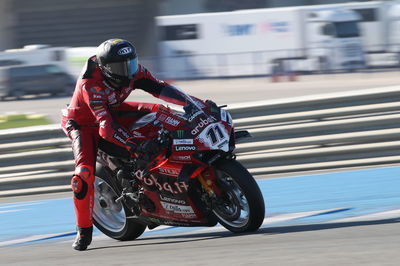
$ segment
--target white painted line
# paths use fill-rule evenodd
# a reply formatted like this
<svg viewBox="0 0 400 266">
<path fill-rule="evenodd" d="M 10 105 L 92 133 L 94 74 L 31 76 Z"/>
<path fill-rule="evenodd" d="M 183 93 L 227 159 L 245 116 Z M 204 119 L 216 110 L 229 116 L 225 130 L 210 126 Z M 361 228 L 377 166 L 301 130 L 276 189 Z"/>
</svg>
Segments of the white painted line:
<svg viewBox="0 0 400 266">
<path fill-rule="evenodd" d="M 0 214 L 4 213 L 17 212 L 22 211 L 29 210 L 31 209 L 15 209 L 13 210 L 8 210 L 0 211 Z"/>
<path fill-rule="evenodd" d="M 18 244 L 22 244 L 28 242 L 42 240 L 54 237 L 61 236 L 67 234 L 71 234 L 74 232 L 63 232 L 65 233 L 50 234 L 36 235 L 24 238 L 17 239 L 6 241 L 0 242 L 0 247 L 5 246 L 13 245 Z"/>
<path fill-rule="evenodd" d="M 341 223 L 346 222 L 365 221 L 369 221 L 387 219 L 392 219 L 399 218 L 400 220 L 400 209 L 396 209 L 394 210 L 386 211 L 357 216 L 339 219 L 329 221 L 329 222 L 326 223 Z"/>
<path fill-rule="evenodd" d="M 34 205 L 42 204 L 42 202 L 32 202 L 28 203 L 22 203 L 18 204 L 20 203 L 11 204 L 13 203 L 9 204 L 3 204 L 8 206 L 1 206 L 0 204 L 0 209 L 5 209 L 21 207 L 29 206 Z"/>
</svg>

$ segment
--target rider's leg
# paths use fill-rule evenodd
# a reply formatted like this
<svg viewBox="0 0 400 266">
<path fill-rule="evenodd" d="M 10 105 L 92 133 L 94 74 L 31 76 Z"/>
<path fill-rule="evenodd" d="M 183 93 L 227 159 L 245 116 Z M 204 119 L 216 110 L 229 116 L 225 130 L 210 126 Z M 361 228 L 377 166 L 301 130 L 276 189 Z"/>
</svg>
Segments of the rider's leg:
<svg viewBox="0 0 400 266">
<path fill-rule="evenodd" d="M 97 147 L 99 138 L 98 131 L 98 127 L 89 127 L 85 126 L 79 127 L 68 127 L 68 134 L 72 141 L 72 146 L 75 159 L 75 171 L 71 181 L 71 185 L 74 195 L 74 203 L 76 216 L 77 232 L 77 237 L 72 247 L 77 250 L 85 250 L 91 242 L 92 236 L 92 229 L 93 223 L 92 218 L 92 214 L 94 198 L 94 188 L 93 188 Z"/>
</svg>

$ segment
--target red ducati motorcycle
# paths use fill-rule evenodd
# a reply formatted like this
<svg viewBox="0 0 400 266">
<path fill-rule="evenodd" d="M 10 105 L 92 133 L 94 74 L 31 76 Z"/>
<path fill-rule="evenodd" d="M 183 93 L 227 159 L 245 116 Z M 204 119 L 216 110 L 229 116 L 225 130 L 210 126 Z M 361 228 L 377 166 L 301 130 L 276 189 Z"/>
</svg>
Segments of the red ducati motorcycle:
<svg viewBox="0 0 400 266">
<path fill-rule="evenodd" d="M 203 102 L 186 94 L 180 90 L 163 90 L 160 98 L 172 103 L 176 100 L 186 103 L 182 111 L 177 111 L 161 105 L 157 112 L 146 114 L 129 127 L 133 135 L 143 141 L 153 139 L 159 145 L 159 153 L 152 155 L 143 155 L 127 154 L 125 150 L 103 140 L 100 144 L 97 160 L 93 217 L 95 226 L 109 237 L 120 240 L 132 240 L 140 236 L 147 228 L 152 229 L 160 225 L 181 226 L 214 226 L 219 223 L 234 233 L 256 231 L 264 221 L 265 211 L 263 196 L 254 178 L 235 158 L 234 152 L 236 140 L 249 136 L 247 131 L 234 131 L 231 115 L 225 110 L 213 104 Z M 120 115 L 130 116 L 126 113 Z"/>
</svg>

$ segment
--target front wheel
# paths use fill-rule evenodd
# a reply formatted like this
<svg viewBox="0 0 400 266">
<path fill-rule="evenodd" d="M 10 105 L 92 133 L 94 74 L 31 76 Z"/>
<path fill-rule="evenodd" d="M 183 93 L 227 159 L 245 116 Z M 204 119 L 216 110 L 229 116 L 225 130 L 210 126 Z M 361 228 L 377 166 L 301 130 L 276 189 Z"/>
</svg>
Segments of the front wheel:
<svg viewBox="0 0 400 266">
<path fill-rule="evenodd" d="M 265 212 L 264 200 L 261 192 L 256 182 L 250 173 L 238 162 L 234 160 L 225 161 L 227 160 L 221 162 L 216 166 L 217 182 L 221 191 L 221 195 L 214 202 L 212 211 L 222 225 L 229 230 L 236 233 L 256 231 L 263 223 Z"/>
<path fill-rule="evenodd" d="M 103 166 L 98 165 L 96 171 L 96 178 L 94 184 L 94 201 L 93 218 L 95 226 L 102 232 L 108 236 L 115 239 L 124 241 L 127 240 L 133 240 L 140 236 L 145 231 L 146 227 L 145 225 L 141 224 L 127 218 L 128 209 L 123 205 L 121 201 L 117 202 L 115 201 L 118 197 L 118 196 L 114 189 L 110 180 L 113 177 L 107 172 Z"/>
</svg>

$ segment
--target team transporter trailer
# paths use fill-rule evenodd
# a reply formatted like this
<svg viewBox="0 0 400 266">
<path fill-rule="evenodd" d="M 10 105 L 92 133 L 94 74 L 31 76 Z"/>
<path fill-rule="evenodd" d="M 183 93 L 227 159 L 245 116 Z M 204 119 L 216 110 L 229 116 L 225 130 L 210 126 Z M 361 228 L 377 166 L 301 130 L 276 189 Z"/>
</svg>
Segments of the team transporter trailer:
<svg viewBox="0 0 400 266">
<path fill-rule="evenodd" d="M 156 17 L 159 36 L 159 50 L 162 57 L 162 71 L 167 78 L 185 78 L 273 74 L 278 69 L 286 71 L 316 71 L 357 69 L 364 67 L 364 56 L 359 27 L 360 15 L 355 11 L 329 6 L 310 6 L 306 7 L 274 8 L 266 9 L 244 10 L 229 12 L 194 14 Z"/>
</svg>

